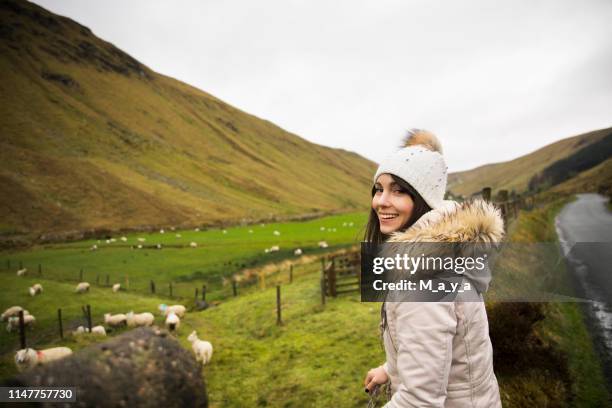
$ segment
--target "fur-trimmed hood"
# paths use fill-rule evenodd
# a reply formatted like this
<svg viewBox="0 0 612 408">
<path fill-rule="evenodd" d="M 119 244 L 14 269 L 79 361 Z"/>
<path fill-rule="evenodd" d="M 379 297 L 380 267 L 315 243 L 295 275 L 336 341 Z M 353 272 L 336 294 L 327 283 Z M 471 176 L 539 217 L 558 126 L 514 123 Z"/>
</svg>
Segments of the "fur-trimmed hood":
<svg viewBox="0 0 612 408">
<path fill-rule="evenodd" d="M 443 205 L 427 213 L 408 229 L 404 231 L 394 233 L 386 242 L 390 244 L 385 251 L 392 251 L 392 253 L 409 252 L 411 256 L 417 257 L 423 254 L 427 256 L 474 256 L 475 247 L 496 247 L 502 240 L 504 236 L 504 224 L 500 212 L 492 204 L 480 199 L 475 200 L 459 203 L 452 201 L 444 201 Z M 487 267 L 487 273 L 483 274 L 479 271 L 467 270 L 464 275 L 470 279 L 479 292 L 485 292 L 488 288 L 491 276 Z M 433 245 L 428 243 L 447 243 L 460 245 Z M 406 243 L 414 244 L 407 249 Z"/>
</svg>

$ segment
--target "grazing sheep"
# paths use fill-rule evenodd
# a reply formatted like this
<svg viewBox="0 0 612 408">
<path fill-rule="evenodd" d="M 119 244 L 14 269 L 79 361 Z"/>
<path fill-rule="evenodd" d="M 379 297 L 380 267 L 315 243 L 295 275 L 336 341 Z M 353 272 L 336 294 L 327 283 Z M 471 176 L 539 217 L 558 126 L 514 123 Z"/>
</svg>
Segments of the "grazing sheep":
<svg viewBox="0 0 612 408">
<path fill-rule="evenodd" d="M 100 325 L 92 327 L 91 333 L 97 335 L 106 336 L 106 331 L 104 327 Z M 79 326 L 74 332 L 73 330 L 73 336 L 78 336 L 82 334 L 90 332 L 89 331 L 89 329 L 83 326 Z"/>
<path fill-rule="evenodd" d="M 323 226 L 321 228 L 320 226 L 320 231 L 325 231 L 326 228 Z"/>
<path fill-rule="evenodd" d="M 343 224 L 343 227 L 345 227 L 347 226 L 347 222 L 343 222 L 342 226 Z"/>
<path fill-rule="evenodd" d="M 90 249 L 90 251 L 96 251 L 98 248 L 97 244 L 94 244 Z"/>
<path fill-rule="evenodd" d="M 183 318 L 186 311 L 186 307 L 182 305 L 176 305 L 168 306 L 164 304 L 160 304 L 159 307 L 160 312 L 161 311 L 162 315 L 166 316 L 170 313 L 174 313 L 180 317 Z"/>
<path fill-rule="evenodd" d="M 19 269 L 16 274 L 18 275 L 16 276 L 24 276 L 27 272 L 27 268 L 21 268 L 23 269 Z"/>
<path fill-rule="evenodd" d="M 319 241 L 318 244 L 319 247 L 322 248 L 328 248 L 328 245 L 326 241 Z"/>
<path fill-rule="evenodd" d="M 273 246 L 269 249 L 269 252 L 278 252 L 280 249 L 281 248 L 277 245 Z"/>
<path fill-rule="evenodd" d="M 187 338 L 192 344 L 192 348 L 194 352 L 196 357 L 196 361 L 200 362 L 204 365 L 208 363 L 212 356 L 213 352 L 213 348 L 211 343 L 207 341 L 200 340 L 197 336 L 196 331 L 193 331 Z"/>
<path fill-rule="evenodd" d="M 117 283 L 112 286 L 112 291 L 115 293 L 119 291 L 121 287 L 121 284 L 119 283 Z"/>
<path fill-rule="evenodd" d="M 199 232 L 200 230 L 201 229 L 197 227 L 193 230 L 196 232 Z"/>
<path fill-rule="evenodd" d="M 303 252 L 302 249 L 299 248 L 295 250 L 294 253 L 295 256 L 299 256 L 302 255 Z"/>
<path fill-rule="evenodd" d="M 42 293 L 43 289 L 42 285 L 38 283 L 29 288 L 29 294 L 32 296 L 36 296 L 34 295 L 38 294 Z"/>
<path fill-rule="evenodd" d="M 162 245 L 158 243 L 156 246 L 157 249 L 162 249 Z"/>
<path fill-rule="evenodd" d="M 196 242 L 190 242 L 190 247 L 193 248 L 197 248 L 197 246 L 198 246 Z"/>
<path fill-rule="evenodd" d="M 140 244 L 138 245 L 137 246 L 138 249 L 142 249 L 144 247 Z"/>
<path fill-rule="evenodd" d="M 125 326 L 127 325 L 127 318 L 125 314 L 119 314 L 111 315 L 110 313 L 106 313 L 105 315 L 104 313 L 104 320 L 105 324 L 112 327 Z"/>
<path fill-rule="evenodd" d="M 115 238 L 111 238 L 110 241 L 112 243 L 116 242 L 116 239 Z"/>
<path fill-rule="evenodd" d="M 14 329 L 18 329 L 19 327 L 19 317 L 15 316 L 8 318 L 8 322 L 6 328 L 9 333 L 13 331 Z M 27 315 L 24 314 L 24 326 L 32 326 L 35 322 L 36 320 L 34 316 L 29 314 Z"/>
<path fill-rule="evenodd" d="M 120 238 L 122 242 L 126 242 L 127 241 L 127 237 L 123 236 Z"/>
<path fill-rule="evenodd" d="M 353 227 L 354 223 L 352 222 L 350 222 L 349 225 L 349 227 Z"/>
<path fill-rule="evenodd" d="M 76 293 L 80 293 L 89 292 L 90 286 L 91 285 L 87 282 L 81 282 L 76 286 L 75 291 Z"/>
<path fill-rule="evenodd" d="M 144 242 L 147 240 L 144 238 L 140 237 L 136 239 L 138 240 L 136 241 L 140 242 Z"/>
<path fill-rule="evenodd" d="M 16 352 L 15 361 L 18 370 L 21 372 L 27 369 L 30 369 L 37 365 L 43 365 L 66 357 L 72 354 L 72 350 L 67 347 L 56 347 L 38 351 L 31 348 L 22 349 Z"/>
<path fill-rule="evenodd" d="M 176 238 L 180 238 L 183 236 L 181 234 L 177 233 L 176 235 L 175 233 Z"/>
<path fill-rule="evenodd" d="M 160 234 L 164 234 L 165 233 L 164 229 L 160 229 L 159 233 L 160 231 Z"/>
<path fill-rule="evenodd" d="M 112 242 L 108 239 L 104 242 L 106 242 L 106 244 L 110 244 Z"/>
<path fill-rule="evenodd" d="M 165 324 L 169 331 L 177 331 L 180 326 L 180 319 L 174 312 L 170 312 L 167 316 L 165 322 Z"/>
<path fill-rule="evenodd" d="M 254 230 L 250 229 L 249 228 L 248 233 L 252 234 L 254 232 L 252 231 Z"/>
<path fill-rule="evenodd" d="M 131 310 L 126 316 L 127 320 L 127 324 L 129 327 L 140 326 L 149 326 L 153 325 L 154 321 L 154 316 L 152 313 L 146 312 L 138 314 L 134 314 Z"/>
<path fill-rule="evenodd" d="M 272 233 L 276 236 L 280 236 L 280 232 L 277 230 L 276 230 Z"/>
<path fill-rule="evenodd" d="M 7 321 L 10 317 L 17 316 L 18 316 L 19 312 L 23 310 L 24 311 L 24 315 L 28 315 L 29 313 L 28 311 L 24 309 L 20 306 L 12 306 L 7 309 L 2 313 L 1 318 L 2 321 Z"/>
<path fill-rule="evenodd" d="M 265 253 L 269 253 L 269 249 L 267 248 L 265 248 L 264 251 Z"/>
</svg>

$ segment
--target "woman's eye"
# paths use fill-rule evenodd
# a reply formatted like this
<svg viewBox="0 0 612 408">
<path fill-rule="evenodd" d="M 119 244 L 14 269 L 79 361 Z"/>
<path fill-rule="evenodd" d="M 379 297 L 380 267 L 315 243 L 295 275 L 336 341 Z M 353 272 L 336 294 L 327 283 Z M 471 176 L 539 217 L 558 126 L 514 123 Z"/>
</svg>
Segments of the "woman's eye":
<svg viewBox="0 0 612 408">
<path fill-rule="evenodd" d="M 383 189 L 379 187 L 375 187 L 374 189 L 375 193 L 382 193 L 383 191 Z"/>
<path fill-rule="evenodd" d="M 400 189 L 396 189 L 392 190 L 393 193 L 398 194 L 404 194 L 405 192 L 404 190 Z"/>
</svg>

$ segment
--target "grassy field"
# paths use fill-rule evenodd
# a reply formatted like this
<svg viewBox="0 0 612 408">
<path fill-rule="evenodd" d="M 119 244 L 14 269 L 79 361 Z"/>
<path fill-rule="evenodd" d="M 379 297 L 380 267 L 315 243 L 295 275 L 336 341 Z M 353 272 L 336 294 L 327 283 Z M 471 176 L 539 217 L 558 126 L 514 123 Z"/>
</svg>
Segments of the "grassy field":
<svg viewBox="0 0 612 408">
<path fill-rule="evenodd" d="M 148 234 L 127 234 L 125 242 L 117 235 L 111 243 L 94 240 L 43 246 L 17 252 L 3 252 L 0 256 L 0 269 L 6 269 L 10 261 L 10 271 L 14 272 L 21 266 L 28 268 L 29 275 L 36 275 L 41 264 L 42 277 L 67 282 L 78 282 L 83 269 L 83 279 L 93 284 L 98 280 L 100 285 L 105 285 L 107 274 L 110 285 L 118 281 L 125 288 L 127 275 L 130 292 L 150 293 L 150 280 L 155 280 L 157 294 L 169 295 L 169 283 L 173 282 L 173 296 L 192 297 L 196 288 L 206 284 L 211 299 L 223 298 L 232 291 L 228 279 L 246 268 L 258 268 L 265 264 L 278 262 L 284 259 L 293 259 L 298 263 L 300 258 L 293 255 L 295 249 L 301 248 L 305 256 L 316 255 L 357 243 L 362 238 L 366 215 L 362 213 L 353 213 L 300 222 L 263 224 L 223 229 L 211 229 L 204 231 L 167 231 Z M 278 244 L 280 251 L 265 253 L 265 249 Z M 318 247 L 318 241 L 326 241 L 330 247 L 324 250 Z M 188 245 L 194 241 L 198 247 L 192 248 Z M 138 245 L 144 245 L 143 249 L 133 249 Z M 91 251 L 92 245 L 97 245 L 97 250 Z M 153 248 L 160 243 L 162 250 Z"/>
</svg>

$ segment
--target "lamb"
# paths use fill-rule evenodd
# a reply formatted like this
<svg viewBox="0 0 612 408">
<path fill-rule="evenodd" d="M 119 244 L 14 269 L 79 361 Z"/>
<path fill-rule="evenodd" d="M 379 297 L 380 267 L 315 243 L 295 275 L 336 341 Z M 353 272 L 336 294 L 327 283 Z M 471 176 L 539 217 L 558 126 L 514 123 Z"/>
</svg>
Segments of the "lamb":
<svg viewBox="0 0 612 408">
<path fill-rule="evenodd" d="M 104 322 L 109 326 L 113 327 L 122 326 L 120 325 L 126 326 L 127 324 L 127 318 L 125 314 L 119 314 L 111 315 L 110 313 L 106 313 L 105 315 L 104 313 Z"/>
<path fill-rule="evenodd" d="M 24 315 L 28 315 L 29 313 L 28 311 L 24 309 L 20 306 L 12 306 L 7 309 L 2 313 L 1 318 L 2 321 L 7 321 L 10 317 L 17 316 L 18 316 L 19 312 L 23 310 L 24 311 Z"/>
<path fill-rule="evenodd" d="M 21 268 L 23 269 L 19 269 L 16 274 L 18 275 L 16 276 L 24 276 L 27 272 L 27 268 Z"/>
<path fill-rule="evenodd" d="M 34 296 L 40 294 L 38 293 L 42 293 L 43 289 L 42 285 L 39 283 L 35 283 L 35 284 L 31 286 L 28 290 L 30 292 L 30 296 Z"/>
<path fill-rule="evenodd" d="M 100 325 L 92 327 L 91 333 L 103 336 L 106 336 L 106 331 L 104 327 Z M 78 336 L 84 333 L 88 333 L 90 329 L 83 327 L 85 326 L 80 326 L 74 331 L 73 332 L 73 336 Z"/>
<path fill-rule="evenodd" d="M 303 252 L 302 249 L 299 248 L 295 250 L 294 253 L 295 256 L 299 256 L 302 255 Z"/>
<path fill-rule="evenodd" d="M 127 320 L 127 324 L 129 327 L 140 326 L 152 326 L 154 322 L 154 314 L 147 312 L 138 314 L 134 314 L 131 310 L 126 316 Z"/>
<path fill-rule="evenodd" d="M 9 333 L 13 331 L 14 329 L 18 329 L 19 327 L 19 317 L 13 316 L 8 319 L 8 322 L 6 328 Z M 32 326 L 35 322 L 36 320 L 34 316 L 29 314 L 27 315 L 24 314 L 24 326 Z"/>
<path fill-rule="evenodd" d="M 18 351 L 15 356 L 15 362 L 18 370 L 21 372 L 25 370 L 30 369 L 37 365 L 49 364 L 50 362 L 64 358 L 72 354 L 72 350 L 67 347 L 55 347 L 38 351 L 31 348 L 22 349 Z"/>
<path fill-rule="evenodd" d="M 161 311 L 162 315 L 166 316 L 170 313 L 174 313 L 179 317 L 183 318 L 186 311 L 186 307 L 182 305 L 176 305 L 168 306 L 164 304 L 160 304 L 159 307 L 160 312 Z"/>
<path fill-rule="evenodd" d="M 75 291 L 76 293 L 80 293 L 89 292 L 90 286 L 91 285 L 87 282 L 81 282 L 76 286 Z"/>
<path fill-rule="evenodd" d="M 319 241 L 318 244 L 319 247 L 322 248 L 328 248 L 328 245 L 326 241 Z"/>
<path fill-rule="evenodd" d="M 170 312 L 167 316 L 165 322 L 165 324 L 169 331 L 177 331 L 180 326 L 180 319 L 174 312 Z"/>
<path fill-rule="evenodd" d="M 200 362 L 204 365 L 208 363 L 212 356 L 213 352 L 213 348 L 211 343 L 207 341 L 200 340 L 197 336 L 196 331 L 194 331 L 188 336 L 187 340 L 192 343 L 192 348 L 194 352 L 196 357 L 196 361 Z"/>
<path fill-rule="evenodd" d="M 112 291 L 115 293 L 119 291 L 121 287 L 121 284 L 119 283 L 117 283 L 112 286 Z"/>
<path fill-rule="evenodd" d="M 198 246 L 196 242 L 190 242 L 190 247 L 193 248 L 197 248 L 197 246 Z"/>
</svg>

